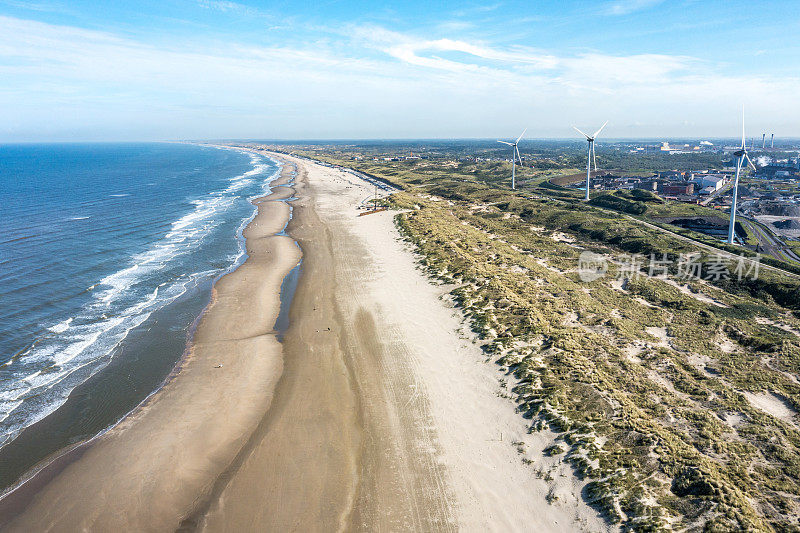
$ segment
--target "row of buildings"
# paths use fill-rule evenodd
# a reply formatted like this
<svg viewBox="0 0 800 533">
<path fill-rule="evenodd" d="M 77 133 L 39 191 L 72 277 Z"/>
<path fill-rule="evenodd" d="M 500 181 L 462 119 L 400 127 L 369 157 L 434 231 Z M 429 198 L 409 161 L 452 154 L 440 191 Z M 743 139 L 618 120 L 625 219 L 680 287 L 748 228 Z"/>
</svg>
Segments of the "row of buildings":
<svg viewBox="0 0 800 533">
<path fill-rule="evenodd" d="M 721 190 L 731 179 L 731 175 L 724 173 L 698 172 L 664 171 L 648 176 L 636 176 L 624 177 L 608 174 L 596 176 L 592 180 L 592 188 L 597 189 L 609 190 L 616 189 L 635 189 L 648 190 L 666 198 L 687 201 L 699 201 Z"/>
<path fill-rule="evenodd" d="M 680 154 L 705 152 L 719 150 L 709 141 L 701 141 L 695 144 L 670 142 L 666 141 L 657 144 L 634 145 L 630 151 L 632 153 L 657 153 Z"/>
</svg>

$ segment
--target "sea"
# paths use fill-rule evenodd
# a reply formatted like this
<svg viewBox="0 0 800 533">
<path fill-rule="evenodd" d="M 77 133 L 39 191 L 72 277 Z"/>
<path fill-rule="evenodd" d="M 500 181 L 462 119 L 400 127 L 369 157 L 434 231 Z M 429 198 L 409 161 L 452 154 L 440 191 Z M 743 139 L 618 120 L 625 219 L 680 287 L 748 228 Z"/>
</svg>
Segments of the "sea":
<svg viewBox="0 0 800 533">
<path fill-rule="evenodd" d="M 265 156 L 236 149 L 177 143 L 138 144 L 46 144 L 0 145 L 0 490 L 18 481 L 25 472 L 45 459 L 108 428 L 161 386 L 180 359 L 198 319 L 209 300 L 214 281 L 246 259 L 242 231 L 257 211 L 250 200 L 270 192 L 270 183 L 278 174 L 278 164 Z"/>
</svg>

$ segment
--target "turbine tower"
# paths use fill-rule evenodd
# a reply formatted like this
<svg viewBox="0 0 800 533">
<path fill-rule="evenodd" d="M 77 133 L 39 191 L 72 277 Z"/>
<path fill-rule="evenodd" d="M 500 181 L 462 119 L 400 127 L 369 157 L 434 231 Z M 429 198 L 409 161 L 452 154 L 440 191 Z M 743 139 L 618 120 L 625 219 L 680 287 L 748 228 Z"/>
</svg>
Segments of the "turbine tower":
<svg viewBox="0 0 800 533">
<path fill-rule="evenodd" d="M 589 201 L 589 195 L 591 179 L 591 167 L 593 159 L 595 171 L 597 170 L 596 158 L 594 146 L 594 141 L 607 124 L 607 120 L 594 134 L 590 136 L 573 126 L 573 128 L 584 136 L 588 142 L 587 161 L 587 175 L 585 201 Z"/>
<path fill-rule="evenodd" d="M 732 201 L 729 226 L 728 239 L 728 244 L 735 244 L 735 222 L 738 194 L 738 188 L 740 173 L 745 160 L 755 170 L 757 169 L 750 159 L 747 152 L 745 140 L 744 111 L 742 112 L 742 138 L 741 147 L 733 155 L 738 158 L 737 162 L 735 178 L 733 188 Z"/>
<path fill-rule="evenodd" d="M 516 190 L 515 181 L 515 168 L 517 160 L 518 160 L 521 166 L 522 164 L 521 158 L 518 149 L 518 144 L 524 135 L 528 128 L 525 128 L 520 136 L 514 142 L 510 142 L 502 141 L 498 140 L 497 142 L 508 145 L 512 147 L 512 190 Z"/>
</svg>

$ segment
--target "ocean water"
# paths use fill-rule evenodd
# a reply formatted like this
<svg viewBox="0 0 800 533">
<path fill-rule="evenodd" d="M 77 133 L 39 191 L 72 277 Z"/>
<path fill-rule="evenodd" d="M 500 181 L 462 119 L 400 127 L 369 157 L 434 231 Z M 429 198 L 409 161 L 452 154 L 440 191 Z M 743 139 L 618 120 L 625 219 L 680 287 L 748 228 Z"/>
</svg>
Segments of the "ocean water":
<svg viewBox="0 0 800 533">
<path fill-rule="evenodd" d="M 256 212 L 249 200 L 269 191 L 269 182 L 277 175 L 278 165 L 266 157 L 235 150 L 183 144 L 152 143 L 140 144 L 0 145 L 0 453 L 38 425 L 45 428 L 8 462 L 0 477 L 17 476 L 24 465 L 113 422 L 145 397 L 161 382 L 180 356 L 194 321 L 207 303 L 213 281 L 244 260 L 242 229 Z"/>
</svg>

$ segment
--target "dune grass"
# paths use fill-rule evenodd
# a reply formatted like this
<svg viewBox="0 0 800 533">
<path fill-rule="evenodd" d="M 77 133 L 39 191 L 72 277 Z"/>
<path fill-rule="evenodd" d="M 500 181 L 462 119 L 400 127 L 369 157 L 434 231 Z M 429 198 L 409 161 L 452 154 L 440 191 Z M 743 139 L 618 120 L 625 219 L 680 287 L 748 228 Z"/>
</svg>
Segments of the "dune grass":
<svg viewBox="0 0 800 533">
<path fill-rule="evenodd" d="M 544 454 L 568 462 L 586 483 L 583 497 L 608 518 L 626 530 L 791 531 L 800 529 L 800 431 L 796 414 L 800 409 L 800 284 L 797 278 L 762 268 L 756 279 L 736 277 L 731 264 L 730 279 L 681 279 L 675 260 L 693 253 L 706 265 L 716 254 L 620 214 L 643 219 L 649 215 L 698 214 L 698 208 L 672 207 L 654 198 L 616 192 L 605 202 L 582 203 L 582 191 L 551 185 L 547 176 L 572 171 L 568 166 L 520 170 L 521 191 L 509 191 L 507 165 L 438 161 L 354 161 L 348 156 L 318 152 L 313 157 L 364 171 L 390 181 L 404 190 L 391 198 L 399 229 L 419 254 L 421 265 L 432 278 L 449 287 L 449 295 L 462 310 L 486 352 L 508 376 L 520 415 L 530 420 L 530 432 L 549 430 L 558 435 Z M 578 273 L 579 255 L 587 250 L 607 259 L 606 275 L 586 283 Z M 647 276 L 647 257 L 667 257 L 672 264 L 663 278 Z M 643 258 L 640 271 L 624 262 L 635 253 Z M 670 228 L 703 243 L 703 237 Z M 535 470 L 536 458 L 521 457 Z M 535 472 L 548 481 L 551 473 Z"/>
<path fill-rule="evenodd" d="M 732 281 L 715 285 L 697 280 L 682 290 L 661 279 L 633 275 L 617 281 L 620 266 L 611 262 L 606 276 L 590 283 L 581 282 L 576 271 L 580 251 L 590 250 L 613 259 L 623 253 L 691 252 L 691 245 L 649 235 L 601 213 L 572 212 L 547 200 L 509 199 L 489 191 L 481 192 L 462 182 L 444 197 L 429 193 L 444 186 L 434 184 L 426 194 L 400 193 L 393 198 L 396 207 L 409 210 L 397 218 L 398 226 L 417 249 L 429 274 L 454 286 L 452 294 L 499 365 L 518 380 L 514 390 L 521 414 L 531 419 L 531 432 L 548 427 L 561 435 L 548 453 L 563 456 L 588 483 L 584 495 L 610 519 L 636 531 L 702 526 L 712 530 L 779 530 L 796 528 L 800 488 L 800 433 L 794 422 L 778 418 L 749 403 L 743 393 L 769 393 L 800 410 L 800 387 L 795 378 L 800 369 L 800 336 L 786 329 L 800 331 L 800 322 L 789 309 Z M 559 236 L 562 232 L 574 237 L 574 242 Z"/>
</svg>

